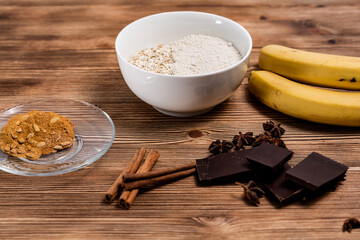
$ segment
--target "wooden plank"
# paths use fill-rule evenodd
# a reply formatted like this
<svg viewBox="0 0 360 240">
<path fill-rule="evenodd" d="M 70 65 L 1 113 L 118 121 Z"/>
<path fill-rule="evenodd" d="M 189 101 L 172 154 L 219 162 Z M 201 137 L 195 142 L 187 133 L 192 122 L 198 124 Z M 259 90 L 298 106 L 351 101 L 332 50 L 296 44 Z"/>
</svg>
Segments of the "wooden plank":
<svg viewBox="0 0 360 240">
<path fill-rule="evenodd" d="M 1 0 L 0 5 L 0 105 L 1 109 L 39 97 L 74 98 L 96 104 L 110 115 L 116 125 L 116 136 L 113 146 L 102 158 L 84 169 L 63 175 L 50 177 L 23 177 L 0 172 L 0 239 L 20 238 L 41 239 L 111 239 L 115 238 L 134 239 L 346 239 L 360 239 L 360 231 L 355 230 L 350 234 L 341 232 L 341 226 L 346 217 L 360 217 L 360 205 L 358 198 L 360 187 L 360 142 L 360 128 L 335 127 L 311 123 L 286 116 L 258 103 L 248 92 L 246 79 L 232 97 L 206 114 L 191 118 L 173 118 L 159 113 L 136 97 L 126 85 L 120 73 L 114 49 L 114 41 L 119 31 L 132 21 L 148 15 L 166 11 L 189 10 L 210 12 L 228 17 L 238 22 L 248 29 L 252 36 L 254 45 L 249 69 L 256 69 L 258 55 L 261 47 L 267 44 L 274 43 L 307 50 L 360 57 L 360 29 L 357 24 L 360 20 L 360 6 L 356 0 L 290 1 L 231 0 L 135 1 L 96 0 L 84 1 L 69 0 L 49 1 Z M 316 151 L 350 166 L 345 182 L 333 192 L 329 192 L 310 203 L 295 203 L 281 208 L 270 200 L 263 198 L 259 207 L 250 206 L 243 201 L 239 186 L 232 185 L 201 187 L 193 176 L 158 188 L 142 191 L 129 211 L 120 210 L 115 206 L 102 203 L 103 195 L 137 148 L 142 147 L 159 149 L 161 156 L 154 169 L 182 164 L 208 155 L 207 147 L 214 139 L 231 139 L 239 131 L 263 132 L 261 124 L 270 119 L 281 121 L 286 130 L 284 139 L 289 148 L 296 153 L 289 164 L 295 165 L 310 153 Z"/>
</svg>

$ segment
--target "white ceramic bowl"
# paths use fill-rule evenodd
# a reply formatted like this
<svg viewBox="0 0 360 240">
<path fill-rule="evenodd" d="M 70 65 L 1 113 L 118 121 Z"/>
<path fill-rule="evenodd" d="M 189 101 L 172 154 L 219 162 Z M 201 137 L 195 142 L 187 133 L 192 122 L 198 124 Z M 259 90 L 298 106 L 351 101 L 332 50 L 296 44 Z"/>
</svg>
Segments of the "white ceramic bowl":
<svg viewBox="0 0 360 240">
<path fill-rule="evenodd" d="M 252 40 L 250 34 L 239 24 L 229 19 L 217 15 L 199 12 L 168 12 L 159 14 L 148 16 L 135 21 L 124 28 L 118 35 L 115 44 L 116 51 L 119 64 L 122 74 L 128 86 L 140 99 L 149 104 L 162 113 L 173 116 L 184 117 L 198 115 L 206 112 L 218 104 L 230 97 L 240 85 L 247 70 L 252 46 Z M 207 74 L 181 76 L 177 75 L 165 75 L 149 72 L 141 69 L 129 63 L 130 57 L 140 50 L 158 46 L 160 44 L 169 44 L 189 34 L 204 34 L 221 38 L 232 43 L 235 48 L 241 53 L 242 60 L 232 66 L 222 70 Z"/>
</svg>

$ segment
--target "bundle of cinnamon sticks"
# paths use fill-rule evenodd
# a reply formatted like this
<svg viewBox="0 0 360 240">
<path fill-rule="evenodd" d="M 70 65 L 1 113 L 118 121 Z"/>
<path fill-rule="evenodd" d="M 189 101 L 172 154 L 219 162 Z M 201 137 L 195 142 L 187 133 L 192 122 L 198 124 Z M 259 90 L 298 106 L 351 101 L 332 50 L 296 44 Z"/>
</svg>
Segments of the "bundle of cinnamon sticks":
<svg viewBox="0 0 360 240">
<path fill-rule="evenodd" d="M 155 171 L 151 171 L 151 170 L 160 156 L 159 152 L 155 150 L 150 150 L 142 165 L 141 164 L 146 153 L 145 147 L 137 150 L 133 157 L 106 193 L 104 200 L 109 203 L 113 202 L 116 197 L 117 197 L 121 191 L 118 201 L 119 206 L 124 209 L 129 209 L 138 193 L 140 188 L 165 184 L 165 183 L 179 179 L 192 175 L 195 171 L 195 163 L 191 163 L 172 168 L 168 168 Z"/>
</svg>

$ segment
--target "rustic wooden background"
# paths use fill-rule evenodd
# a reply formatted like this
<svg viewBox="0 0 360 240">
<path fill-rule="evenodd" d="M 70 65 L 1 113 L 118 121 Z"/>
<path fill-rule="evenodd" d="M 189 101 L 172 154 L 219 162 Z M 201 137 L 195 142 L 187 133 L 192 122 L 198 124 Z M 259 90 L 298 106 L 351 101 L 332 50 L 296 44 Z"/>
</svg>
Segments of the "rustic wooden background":
<svg viewBox="0 0 360 240">
<path fill-rule="evenodd" d="M 143 0 L 58 0 L 0 0 L 0 109 L 38 97 L 58 97 L 79 99 L 98 105 L 112 117 L 116 127 L 116 138 L 110 150 L 100 159 L 84 169 L 64 175 L 49 177 L 22 177 L 0 171 L 0 239 L 21 238 L 46 239 L 206 239 L 278 239 L 283 238 L 306 239 L 360 239 L 360 229 L 347 234 L 341 231 L 343 220 L 348 217 L 360 217 L 360 141 L 360 129 L 320 125 L 288 117 L 256 102 L 248 93 L 246 78 L 233 97 L 205 115 L 191 118 L 172 118 L 159 113 L 135 97 L 124 82 L 118 66 L 114 48 L 114 41 L 119 31 L 132 21 L 150 14 L 168 11 L 191 10 L 214 13 L 233 19 L 248 29 L 253 38 L 254 45 L 251 61 L 251 69 L 256 67 L 259 49 L 266 44 L 275 43 L 307 50 L 360 57 L 360 5 L 358 0 L 330 0 L 326 1 L 300 0 L 287 1 L 281 0 L 262 1 L 208 0 L 147 1 Z M 103 195 L 138 147 L 156 148 L 162 154 L 155 168 L 177 165 L 207 156 L 207 145 L 216 138 L 229 139 L 240 130 L 262 131 L 261 123 L 270 119 L 281 121 L 287 130 L 284 139 L 289 148 L 296 153 L 289 164 L 294 165 L 314 150 L 350 166 L 346 180 L 335 192 L 331 192 L 309 204 L 296 203 L 282 208 L 276 207 L 265 198 L 259 207 L 250 206 L 240 199 L 240 187 L 235 185 L 203 187 L 196 185 L 195 176 L 139 194 L 130 210 L 120 210 L 115 206 L 102 203 Z"/>
</svg>

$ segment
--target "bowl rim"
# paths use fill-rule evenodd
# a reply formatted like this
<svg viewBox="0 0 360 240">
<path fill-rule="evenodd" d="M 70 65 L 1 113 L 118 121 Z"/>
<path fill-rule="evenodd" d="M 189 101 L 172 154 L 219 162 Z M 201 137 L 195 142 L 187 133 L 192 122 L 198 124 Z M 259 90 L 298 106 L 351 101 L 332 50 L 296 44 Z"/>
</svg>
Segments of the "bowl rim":
<svg viewBox="0 0 360 240">
<path fill-rule="evenodd" d="M 149 74 L 156 76 L 166 77 L 175 79 L 182 78 L 186 78 L 203 77 L 210 76 L 222 73 L 233 69 L 237 67 L 241 64 L 247 59 L 248 59 L 251 53 L 253 44 L 251 36 L 249 32 L 240 24 L 228 18 L 218 15 L 210 13 L 203 12 L 197 11 L 168 11 L 170 12 L 165 12 L 149 15 L 136 20 L 130 23 L 121 30 L 117 36 L 115 42 L 115 46 L 116 54 L 128 65 L 144 73 Z M 118 46 L 119 38 L 123 31 L 127 29 L 132 25 L 136 23 L 144 20 L 150 18 L 156 17 L 160 15 L 172 15 L 174 14 L 190 14 L 207 15 L 215 17 L 231 22 L 239 27 L 244 32 L 247 37 L 250 44 L 245 54 L 240 61 L 228 67 L 214 72 L 198 74 L 190 75 L 169 75 L 151 72 L 151 71 L 144 70 L 130 63 L 119 53 Z"/>
</svg>

